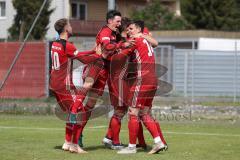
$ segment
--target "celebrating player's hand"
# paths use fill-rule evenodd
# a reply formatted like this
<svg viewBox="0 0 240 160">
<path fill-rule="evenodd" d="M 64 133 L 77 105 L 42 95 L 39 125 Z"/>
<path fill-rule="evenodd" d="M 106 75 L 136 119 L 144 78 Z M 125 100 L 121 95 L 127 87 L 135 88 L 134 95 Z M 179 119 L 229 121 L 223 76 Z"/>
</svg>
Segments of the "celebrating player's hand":
<svg viewBox="0 0 240 160">
<path fill-rule="evenodd" d="M 129 41 L 125 42 L 122 44 L 123 48 L 130 48 L 134 46 L 135 44 L 135 40 L 134 39 L 130 39 L 132 40 L 127 40 Z"/>
<path fill-rule="evenodd" d="M 95 47 L 96 54 L 101 55 L 102 55 L 102 52 L 101 45 L 99 45 Z"/>
</svg>

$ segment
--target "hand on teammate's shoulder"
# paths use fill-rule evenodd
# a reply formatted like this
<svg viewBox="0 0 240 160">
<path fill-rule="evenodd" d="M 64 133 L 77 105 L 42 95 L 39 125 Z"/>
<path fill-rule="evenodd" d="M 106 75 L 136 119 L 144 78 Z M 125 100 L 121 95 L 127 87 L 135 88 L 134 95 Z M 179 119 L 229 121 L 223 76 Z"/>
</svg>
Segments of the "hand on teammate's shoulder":
<svg viewBox="0 0 240 160">
<path fill-rule="evenodd" d="M 125 48 L 130 48 L 134 46 L 135 46 L 135 40 L 133 39 L 131 39 L 127 41 L 122 44 L 122 47 Z"/>
</svg>

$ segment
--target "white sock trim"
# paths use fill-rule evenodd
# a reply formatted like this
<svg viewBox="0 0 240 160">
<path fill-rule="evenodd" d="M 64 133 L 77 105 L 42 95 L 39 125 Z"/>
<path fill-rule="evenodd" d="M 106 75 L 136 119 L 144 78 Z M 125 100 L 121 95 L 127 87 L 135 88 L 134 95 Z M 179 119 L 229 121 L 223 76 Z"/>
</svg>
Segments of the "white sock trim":
<svg viewBox="0 0 240 160">
<path fill-rule="evenodd" d="M 162 142 L 160 138 L 160 136 L 154 138 L 154 143 L 157 143 Z"/>
<path fill-rule="evenodd" d="M 105 137 L 104 137 L 103 141 L 108 143 L 112 143 L 112 140 Z"/>
<path fill-rule="evenodd" d="M 129 143 L 128 147 L 132 148 L 136 148 L 136 144 L 131 144 Z"/>
<path fill-rule="evenodd" d="M 72 144 L 72 142 L 70 141 L 65 140 L 65 143 L 68 144 Z"/>
</svg>

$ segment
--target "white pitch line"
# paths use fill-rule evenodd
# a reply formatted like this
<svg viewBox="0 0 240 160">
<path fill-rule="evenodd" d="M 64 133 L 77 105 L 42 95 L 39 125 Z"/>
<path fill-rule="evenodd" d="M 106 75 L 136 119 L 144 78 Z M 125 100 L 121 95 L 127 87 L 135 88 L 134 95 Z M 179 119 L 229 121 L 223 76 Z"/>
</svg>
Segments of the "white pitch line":
<svg viewBox="0 0 240 160">
<path fill-rule="evenodd" d="M 107 126 L 95 126 L 91 127 L 87 127 L 87 129 L 96 129 L 107 128 Z"/>
<path fill-rule="evenodd" d="M 0 126 L 0 129 L 18 129 L 22 130 L 20 129 L 25 130 L 65 130 L 61 128 L 43 128 L 29 127 L 23 127 L 11 126 L 13 127 L 7 126 Z"/>
<path fill-rule="evenodd" d="M 0 126 L 0 129 L 15 129 L 30 130 L 55 130 L 60 131 L 65 129 L 63 128 L 44 128 L 30 127 L 25 127 L 11 126 Z M 95 126 L 91 127 L 87 127 L 86 129 L 98 129 L 105 128 L 108 126 Z"/>
<path fill-rule="evenodd" d="M 200 133 L 192 132 L 177 132 L 167 131 L 163 133 L 168 134 L 185 135 L 190 135 L 207 136 L 216 136 L 233 137 L 240 137 L 240 134 L 225 134 L 213 133 L 209 133 L 205 132 L 207 133 L 199 132 Z M 0 126 L 0 129 L 12 129 L 29 130 L 47 130 L 62 131 L 65 129 L 63 128 L 44 128 L 30 127 L 26 127 L 10 126 Z M 107 128 L 107 126 L 96 126 L 92 127 L 88 127 L 85 129 L 98 129 Z M 120 130 L 124 132 L 128 130 Z"/>
<path fill-rule="evenodd" d="M 204 133 L 200 132 L 198 133 L 194 132 L 196 133 L 192 132 L 170 132 L 168 131 L 163 133 L 172 134 L 176 134 L 180 135 L 178 134 L 187 135 L 192 135 L 207 136 L 221 136 L 236 137 L 240 137 L 240 135 L 236 134 L 225 134 L 211 133 Z"/>
</svg>

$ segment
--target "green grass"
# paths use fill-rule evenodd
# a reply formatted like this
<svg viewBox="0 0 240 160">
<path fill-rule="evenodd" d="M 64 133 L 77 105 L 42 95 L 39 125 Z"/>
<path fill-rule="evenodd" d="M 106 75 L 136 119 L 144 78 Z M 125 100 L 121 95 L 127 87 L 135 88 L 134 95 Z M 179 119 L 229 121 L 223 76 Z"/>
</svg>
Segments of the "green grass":
<svg viewBox="0 0 240 160">
<path fill-rule="evenodd" d="M 169 151 L 154 155 L 147 155 L 145 151 L 141 150 L 136 154 L 132 155 L 120 155 L 116 154 L 116 151 L 106 149 L 102 146 L 101 141 L 105 134 L 107 128 L 91 128 L 95 126 L 107 126 L 108 120 L 104 118 L 100 118 L 92 120 L 88 123 L 84 132 L 84 142 L 85 150 L 89 152 L 88 154 L 84 155 L 71 154 L 60 149 L 64 139 L 64 122 L 58 119 L 54 116 L 34 116 L 8 115 L 0 114 L 0 160 L 81 160 L 87 159 L 90 160 L 106 160 L 119 159 L 123 160 L 128 159 L 145 159 L 149 160 L 153 159 L 168 160 L 200 160 L 204 159 L 211 160 L 238 160 L 240 156 L 240 125 L 227 122 L 216 122 L 212 121 L 196 122 L 162 122 L 161 126 L 169 146 Z M 127 123 L 125 119 L 121 134 L 121 140 L 127 145 L 128 139 Z M 146 139 L 148 144 L 152 145 L 152 139 L 148 132 L 145 131 Z"/>
<path fill-rule="evenodd" d="M 219 106 L 223 107 L 228 106 L 234 106 L 239 107 L 240 106 L 240 102 L 201 102 L 197 103 L 197 104 L 205 106 Z"/>
</svg>

